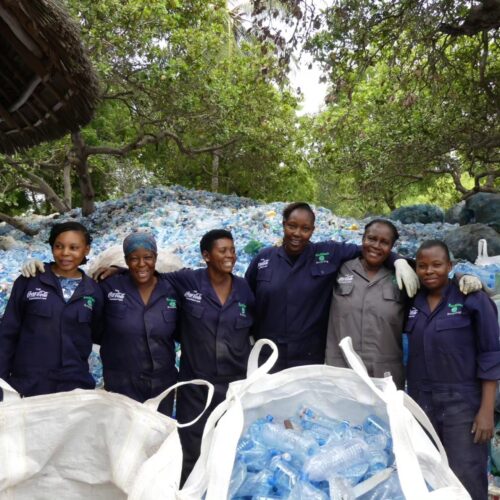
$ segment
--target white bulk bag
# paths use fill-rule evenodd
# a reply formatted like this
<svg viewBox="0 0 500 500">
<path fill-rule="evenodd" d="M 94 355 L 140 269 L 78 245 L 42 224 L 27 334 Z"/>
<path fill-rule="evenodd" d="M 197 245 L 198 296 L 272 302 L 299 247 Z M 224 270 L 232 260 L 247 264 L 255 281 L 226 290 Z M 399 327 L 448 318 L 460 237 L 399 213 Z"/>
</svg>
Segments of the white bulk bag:
<svg viewBox="0 0 500 500">
<path fill-rule="evenodd" d="M 393 440 L 393 447 L 399 478 L 405 497 L 410 500 L 438 499 L 463 500 L 471 498 L 449 467 L 445 451 L 430 422 L 418 405 L 402 391 L 398 391 L 391 378 L 373 379 L 369 377 L 361 360 L 354 352 L 350 337 L 341 341 L 341 346 L 352 369 L 318 365 L 303 366 L 287 369 L 274 374 L 267 374 L 277 358 L 277 348 L 270 340 L 259 340 L 254 347 L 249 358 L 247 379 L 230 384 L 226 400 L 215 409 L 209 418 L 204 432 L 200 458 L 177 497 L 184 499 L 199 500 L 206 491 L 206 500 L 220 500 L 226 498 L 238 440 L 247 427 L 256 419 L 271 414 L 277 419 L 285 419 L 294 414 L 300 405 L 306 405 L 324 412 L 329 416 L 361 423 L 366 416 L 373 413 L 389 421 Z M 274 351 L 270 359 L 258 368 L 258 358 L 263 345 L 269 345 Z M 356 497 L 363 494 L 367 485 L 358 485 L 355 490 Z M 437 449 L 419 423 L 423 425 L 436 442 Z M 370 478 L 370 490 L 378 483 Z M 429 492 L 426 482 L 430 485 L 433 491 Z M 380 480 L 387 478 L 381 473 Z"/>
<path fill-rule="evenodd" d="M 492 264 L 500 264 L 500 255 L 492 256 L 488 256 L 487 245 L 487 239 L 480 239 L 478 242 L 478 255 L 476 259 L 475 264 L 479 266 L 486 266 Z"/>
<path fill-rule="evenodd" d="M 0 385 L 4 393 L 4 402 L 0 404 L 0 499 L 32 500 L 36 499 L 91 500 L 174 500 L 179 484 L 182 464 L 182 453 L 177 427 L 194 423 L 181 424 L 156 411 L 161 400 L 177 387 L 190 383 L 209 386 L 207 408 L 213 395 L 213 386 L 207 382 L 198 380 L 176 384 L 158 396 L 141 404 L 123 395 L 99 390 L 81 390 L 30 397 L 22 399 L 7 383 L 0 379 Z"/>
</svg>

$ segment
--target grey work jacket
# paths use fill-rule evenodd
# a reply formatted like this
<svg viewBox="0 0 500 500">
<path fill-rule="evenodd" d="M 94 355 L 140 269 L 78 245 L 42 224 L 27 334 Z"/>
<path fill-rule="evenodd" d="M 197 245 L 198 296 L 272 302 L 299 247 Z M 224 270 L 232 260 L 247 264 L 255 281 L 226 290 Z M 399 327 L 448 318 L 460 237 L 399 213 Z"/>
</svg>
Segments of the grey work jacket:
<svg viewBox="0 0 500 500">
<path fill-rule="evenodd" d="M 338 344 L 342 338 L 350 336 L 355 350 L 361 357 L 367 368 L 369 375 L 375 377 L 384 377 L 387 373 L 391 374 L 398 388 L 404 388 L 404 372 L 402 348 L 402 334 L 407 304 L 406 295 L 398 289 L 393 271 L 383 266 L 370 282 L 360 258 L 356 258 L 343 264 L 338 274 L 333 292 L 329 316 L 326 350 L 326 364 L 343 367 L 347 366 Z"/>
</svg>

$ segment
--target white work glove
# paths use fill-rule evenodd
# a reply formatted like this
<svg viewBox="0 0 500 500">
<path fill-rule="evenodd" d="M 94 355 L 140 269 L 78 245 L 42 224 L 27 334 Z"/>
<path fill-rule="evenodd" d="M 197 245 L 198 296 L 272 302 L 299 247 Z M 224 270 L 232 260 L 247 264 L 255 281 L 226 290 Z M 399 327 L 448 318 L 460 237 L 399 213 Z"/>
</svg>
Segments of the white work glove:
<svg viewBox="0 0 500 500">
<path fill-rule="evenodd" d="M 473 275 L 468 275 L 466 274 L 461 277 L 459 281 L 459 286 L 460 290 L 464 295 L 468 295 L 470 293 L 476 292 L 482 289 L 483 287 L 482 283 L 479 278 Z"/>
<path fill-rule="evenodd" d="M 38 272 L 42 273 L 45 269 L 42 261 L 36 259 L 32 259 L 24 262 L 21 269 L 21 273 L 25 278 L 35 277 Z"/>
<path fill-rule="evenodd" d="M 403 285 L 409 298 L 414 297 L 417 292 L 420 285 L 419 279 L 414 271 L 405 259 L 397 259 L 394 263 L 396 274 L 396 278 L 399 289 L 403 290 Z"/>
</svg>

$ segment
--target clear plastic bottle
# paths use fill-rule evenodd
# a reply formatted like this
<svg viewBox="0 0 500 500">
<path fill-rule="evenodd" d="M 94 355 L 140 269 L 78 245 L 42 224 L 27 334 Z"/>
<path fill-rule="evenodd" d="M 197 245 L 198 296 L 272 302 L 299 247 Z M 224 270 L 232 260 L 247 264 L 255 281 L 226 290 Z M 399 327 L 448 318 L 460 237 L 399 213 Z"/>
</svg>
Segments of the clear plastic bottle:
<svg viewBox="0 0 500 500">
<path fill-rule="evenodd" d="M 359 496 L 359 500 L 404 500 L 405 498 L 402 492 L 398 476 L 395 470 L 388 479 L 379 484 L 374 488 L 360 497 Z"/>
<path fill-rule="evenodd" d="M 311 484 L 303 475 L 296 483 L 288 495 L 287 500 L 328 500 L 329 496 L 325 492 Z"/>
<path fill-rule="evenodd" d="M 289 452 L 290 454 L 304 457 L 312 455 L 318 451 L 319 446 L 314 437 L 302 434 L 302 433 L 293 429 L 286 429 L 280 425 L 270 422 L 261 423 L 258 425 L 252 425 L 250 431 L 254 441 L 266 447 L 278 450 L 282 452 Z"/>
<path fill-rule="evenodd" d="M 277 450 L 269 449 L 259 444 L 255 444 L 253 447 L 239 452 L 239 456 L 243 458 L 246 463 L 248 471 L 253 472 L 258 472 L 267 467 L 270 461 L 273 457 L 279 453 Z"/>
<path fill-rule="evenodd" d="M 373 436 L 382 435 L 386 437 L 387 443 L 384 449 L 388 451 L 392 450 L 392 439 L 390 429 L 388 423 L 379 417 L 373 414 L 372 414 L 367 417 L 363 423 L 363 431 L 367 434 L 366 438 L 367 442 L 370 442 L 370 439 L 382 439 L 380 438 L 369 438 L 368 435 Z"/>
<path fill-rule="evenodd" d="M 384 469 L 388 467 L 389 463 L 389 456 L 387 452 L 383 450 L 370 450 L 369 455 L 369 466 L 371 475 L 376 472 Z"/>
<path fill-rule="evenodd" d="M 272 472 L 266 469 L 265 469 L 257 473 L 247 473 L 246 477 L 239 489 L 236 492 L 233 498 L 246 497 L 252 497 L 260 495 L 267 495 L 272 494 L 272 487 L 271 482 L 272 476 Z"/>
<path fill-rule="evenodd" d="M 348 470 L 349 468 L 364 462 L 368 463 L 369 457 L 368 453 L 369 451 L 368 446 L 362 439 L 352 439 L 340 444 L 328 444 L 321 448 L 319 452 L 306 460 L 303 470 L 310 480 L 315 481 L 329 480 L 332 477 L 339 475 Z"/>
<path fill-rule="evenodd" d="M 238 490 L 241 486 L 245 480 L 247 473 L 247 469 L 245 461 L 243 457 L 237 455 L 233 468 L 228 490 L 228 498 L 233 498 Z"/>
<path fill-rule="evenodd" d="M 300 472 L 292 463 L 291 455 L 287 453 L 274 457 L 271 461 L 269 468 L 273 473 L 271 483 L 278 491 L 287 493 L 291 491 L 300 476 Z"/>
<path fill-rule="evenodd" d="M 350 485 L 346 479 L 338 477 L 333 477 L 329 482 L 329 496 L 330 500 L 354 500 L 355 496 L 353 491 Z"/>
<path fill-rule="evenodd" d="M 346 432 L 349 428 L 349 422 L 346 421 L 324 416 L 323 414 L 308 407 L 302 407 L 300 411 L 299 410 L 299 415 L 303 422 L 320 426 L 325 428 L 329 430 L 333 433 L 338 437 L 341 438 L 345 436 Z"/>
<path fill-rule="evenodd" d="M 366 417 L 363 423 L 363 430 L 368 434 L 373 434 L 382 433 L 389 437 L 390 437 L 390 429 L 388 423 L 376 415 L 371 414 Z"/>
</svg>

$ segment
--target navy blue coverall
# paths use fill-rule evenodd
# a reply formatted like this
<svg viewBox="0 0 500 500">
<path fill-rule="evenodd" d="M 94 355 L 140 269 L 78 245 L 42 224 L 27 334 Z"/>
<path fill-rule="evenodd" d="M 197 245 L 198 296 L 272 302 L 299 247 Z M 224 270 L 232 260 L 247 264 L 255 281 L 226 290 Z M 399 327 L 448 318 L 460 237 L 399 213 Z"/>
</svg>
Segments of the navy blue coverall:
<svg viewBox="0 0 500 500">
<path fill-rule="evenodd" d="M 485 500 L 487 496 L 487 444 L 474 444 L 471 432 L 473 421 L 480 407 L 482 393 L 481 380 L 498 380 L 500 376 L 500 346 L 496 307 L 483 291 L 464 296 L 454 282 L 449 282 L 441 301 L 434 311 L 430 312 L 425 289 L 418 293 L 410 310 L 405 331 L 409 334 L 409 355 L 407 371 L 408 392 L 427 413 L 443 443 L 448 455 L 450 466 L 474 500 Z"/>
<path fill-rule="evenodd" d="M 170 386 L 176 383 L 178 374 L 175 365 L 175 332 L 177 316 L 177 296 L 171 285 L 163 279 L 159 279 L 146 306 L 128 271 L 100 282 L 104 297 L 104 326 L 102 336 L 100 340 L 105 388 L 110 391 L 120 393 L 140 402 L 156 396 Z M 173 393 L 163 400 L 158 410 L 167 415 L 172 415 Z"/>
<path fill-rule="evenodd" d="M 186 270 L 161 275 L 172 284 L 179 297 L 179 312 L 178 333 L 182 349 L 179 378 L 182 381 L 198 378 L 204 379 L 214 384 L 215 390 L 212 402 L 202 418 L 193 426 L 179 429 L 183 452 L 183 465 L 182 482 L 186 479 L 199 456 L 202 434 L 207 419 L 213 409 L 224 400 L 229 383 L 245 377 L 248 358 L 250 350 L 250 329 L 253 323 L 254 296 L 245 279 L 233 276 L 232 291 L 223 306 L 211 284 L 207 269 L 195 270 Z M 203 410 L 206 400 L 206 389 L 198 386 L 184 386 L 177 393 L 177 417 L 180 422 L 192 421 Z"/>
<path fill-rule="evenodd" d="M 76 388 L 91 389 L 95 388 L 95 383 L 89 371 L 88 358 L 91 352 L 93 340 L 97 340 L 102 317 L 103 299 L 99 286 L 82 272 L 82 279 L 69 301 L 65 303 L 58 277 L 51 271 L 51 264 L 45 264 L 45 271 L 32 278 L 19 277 L 14 284 L 0 328 L 0 377 L 4 379 L 23 396 L 31 396 L 72 390 Z"/>
<path fill-rule="evenodd" d="M 342 263 L 361 255 L 361 248 L 356 245 L 327 241 L 316 243 L 310 243 L 296 259 L 290 258 L 282 246 L 263 249 L 250 263 L 245 276 L 256 297 L 256 318 L 252 333 L 256 339 L 265 338 L 271 339 L 278 345 L 279 357 L 273 371 L 295 366 L 311 364 L 324 364 L 326 337 L 331 297 L 336 274 Z M 262 357 L 267 357 L 270 353 L 264 348 Z M 391 263 L 395 260 L 395 254 L 392 254 Z"/>
</svg>

